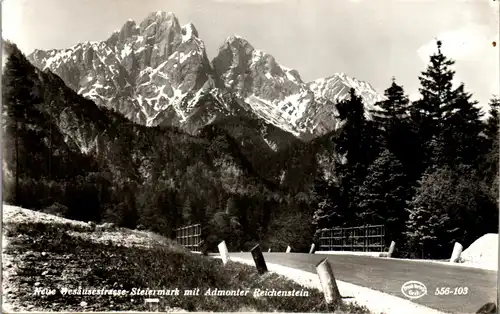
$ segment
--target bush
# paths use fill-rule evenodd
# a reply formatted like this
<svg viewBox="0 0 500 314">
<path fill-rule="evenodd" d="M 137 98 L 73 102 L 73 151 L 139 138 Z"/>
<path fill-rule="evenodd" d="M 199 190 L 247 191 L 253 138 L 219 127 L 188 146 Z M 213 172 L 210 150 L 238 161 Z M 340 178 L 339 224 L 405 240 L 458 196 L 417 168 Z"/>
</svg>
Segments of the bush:
<svg viewBox="0 0 500 314">
<path fill-rule="evenodd" d="M 59 203 L 55 202 L 50 206 L 43 209 L 42 212 L 49 214 L 55 215 L 61 217 L 66 217 L 69 211 L 68 207 Z"/>
<path fill-rule="evenodd" d="M 275 219 L 270 228 L 268 239 L 265 244 L 272 248 L 272 251 L 286 251 L 287 246 L 291 246 L 294 252 L 309 252 L 310 247 L 314 237 L 314 226 L 312 223 L 312 217 L 302 212 L 293 212 L 291 213 L 286 213 Z"/>
<path fill-rule="evenodd" d="M 206 241 L 207 249 L 214 252 L 219 252 L 217 247 L 220 242 L 224 240 L 225 241 L 229 251 L 239 251 L 242 247 L 241 243 L 243 234 L 241 231 L 241 227 L 236 217 L 230 215 L 224 212 L 217 212 L 209 222 L 205 232 L 207 235 Z M 247 249 L 245 245 L 243 249 Z"/>
<path fill-rule="evenodd" d="M 141 231 L 147 230 L 147 228 L 143 225 L 142 224 L 138 224 L 135 229 Z"/>
<path fill-rule="evenodd" d="M 409 204 L 408 241 L 410 251 L 418 256 L 419 251 L 424 258 L 446 258 L 453 246 L 457 241 L 467 246 L 485 233 L 498 231 L 498 210 L 487 194 L 488 190 L 473 168 L 466 166 L 461 166 L 453 169 L 447 168 L 433 170 L 423 175 L 414 197 Z"/>
</svg>

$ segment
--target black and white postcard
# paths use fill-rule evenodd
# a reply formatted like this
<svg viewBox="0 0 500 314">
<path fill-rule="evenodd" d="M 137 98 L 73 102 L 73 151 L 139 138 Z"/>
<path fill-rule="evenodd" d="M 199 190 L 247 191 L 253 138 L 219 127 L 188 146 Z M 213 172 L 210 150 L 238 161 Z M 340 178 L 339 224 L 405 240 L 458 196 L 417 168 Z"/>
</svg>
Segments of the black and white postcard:
<svg viewBox="0 0 500 314">
<path fill-rule="evenodd" d="M 491 0 L 3 0 L 2 5 L 1 145 L 2 151 L 2 310 L 8 312 L 280 312 L 366 314 L 474 313 L 491 314 L 498 312 L 499 146 L 500 93 L 499 1 Z"/>
</svg>

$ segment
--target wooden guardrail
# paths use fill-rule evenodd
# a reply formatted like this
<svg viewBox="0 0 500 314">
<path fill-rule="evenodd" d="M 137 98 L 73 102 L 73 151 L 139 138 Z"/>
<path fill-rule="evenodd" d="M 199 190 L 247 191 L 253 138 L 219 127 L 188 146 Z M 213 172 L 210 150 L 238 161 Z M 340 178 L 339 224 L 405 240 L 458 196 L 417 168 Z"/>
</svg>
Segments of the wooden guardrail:
<svg viewBox="0 0 500 314">
<path fill-rule="evenodd" d="M 320 230 L 319 243 L 319 251 L 345 251 L 374 252 L 382 252 L 385 248 L 385 225 L 365 225 L 356 227 L 338 228 L 326 229 Z"/>
</svg>

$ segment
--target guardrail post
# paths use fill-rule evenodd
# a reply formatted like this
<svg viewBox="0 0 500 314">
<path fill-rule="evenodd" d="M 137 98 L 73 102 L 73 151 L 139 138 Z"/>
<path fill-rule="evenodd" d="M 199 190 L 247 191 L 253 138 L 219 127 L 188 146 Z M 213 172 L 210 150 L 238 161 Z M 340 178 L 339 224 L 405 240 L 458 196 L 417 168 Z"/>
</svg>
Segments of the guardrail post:
<svg viewBox="0 0 500 314">
<path fill-rule="evenodd" d="M 332 270 L 327 258 L 326 258 L 320 262 L 316 267 L 316 268 L 320 281 L 324 294 L 327 305 L 335 307 L 341 300 L 341 296 Z"/>
<path fill-rule="evenodd" d="M 387 252 L 387 257 L 389 257 L 389 259 L 392 255 L 394 251 L 395 247 L 395 243 L 396 242 L 392 241 L 391 242 L 388 253 Z"/>
<path fill-rule="evenodd" d="M 259 244 L 258 244 L 253 248 L 251 249 L 251 253 L 255 263 L 257 270 L 259 274 L 263 274 L 267 272 L 268 270 L 262 253 Z"/>
<path fill-rule="evenodd" d="M 341 251 L 344 251 L 344 245 L 345 241 L 344 232 L 343 226 L 340 230 L 341 230 Z"/>
<path fill-rule="evenodd" d="M 367 239 L 366 229 L 366 225 L 363 225 L 363 252 L 366 252 L 367 250 L 367 241 L 368 237 Z"/>
<path fill-rule="evenodd" d="M 463 247 L 460 243 L 456 242 L 454 245 L 453 251 L 450 259 L 449 262 L 454 263 L 455 263 L 459 262 L 460 256 L 462 252 L 463 248 Z"/>
<path fill-rule="evenodd" d="M 315 245 L 316 244 L 312 243 L 309 253 L 309 254 L 313 254 L 315 250 Z"/>
<path fill-rule="evenodd" d="M 290 253 L 291 252 L 291 248 L 289 245 L 286 250 L 286 253 Z"/>
<path fill-rule="evenodd" d="M 354 238 L 355 230 L 356 229 L 352 228 L 349 230 L 351 231 L 349 235 L 350 240 L 351 244 L 351 253 L 353 250 L 353 246 Z"/>
<path fill-rule="evenodd" d="M 227 247 L 225 241 L 223 240 L 222 242 L 218 244 L 219 253 L 220 253 L 222 260 L 222 261 L 224 265 L 228 262 L 229 258 L 229 255 Z"/>
<path fill-rule="evenodd" d="M 394 251 L 395 247 L 395 242 L 393 241 L 391 241 L 391 246 L 390 244 L 389 251 L 387 252 L 383 252 L 379 254 L 379 257 L 386 257 L 390 258 L 392 255 Z"/>
</svg>

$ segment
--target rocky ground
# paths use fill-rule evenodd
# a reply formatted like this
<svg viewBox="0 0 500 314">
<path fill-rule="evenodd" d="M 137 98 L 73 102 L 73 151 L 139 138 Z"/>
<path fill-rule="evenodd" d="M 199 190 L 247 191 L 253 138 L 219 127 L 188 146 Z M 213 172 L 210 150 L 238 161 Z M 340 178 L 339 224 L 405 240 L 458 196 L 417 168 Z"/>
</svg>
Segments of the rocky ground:
<svg viewBox="0 0 500 314">
<path fill-rule="evenodd" d="M 109 225 L 97 225 L 74 221 L 21 208 L 3 205 L 3 309 L 7 311 L 67 311 L 71 312 L 92 311 L 147 311 L 144 298 L 160 298 L 159 309 L 166 312 L 195 311 L 232 312 L 238 311 L 291 312 L 328 312 L 323 295 L 320 291 L 302 286 L 277 274 L 270 273 L 260 276 L 253 267 L 237 263 L 230 263 L 223 266 L 221 261 L 191 253 L 170 240 L 149 232 L 115 228 Z M 232 290 L 307 290 L 308 297 L 257 297 L 251 294 L 247 296 L 156 296 L 62 295 L 63 288 L 74 289 L 81 288 L 126 290 L 130 292 L 133 288 L 152 289 L 188 289 L 199 288 L 203 291 L 214 288 Z M 369 314 L 368 308 L 353 304 L 341 303 L 336 313 L 355 314 Z M 56 293 L 39 293 L 42 288 Z"/>
</svg>

